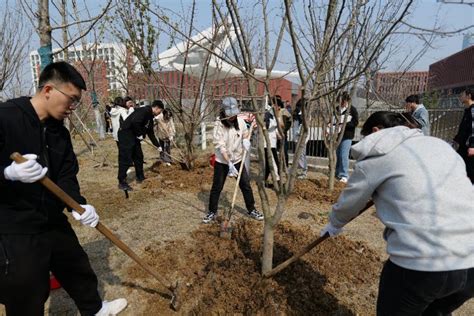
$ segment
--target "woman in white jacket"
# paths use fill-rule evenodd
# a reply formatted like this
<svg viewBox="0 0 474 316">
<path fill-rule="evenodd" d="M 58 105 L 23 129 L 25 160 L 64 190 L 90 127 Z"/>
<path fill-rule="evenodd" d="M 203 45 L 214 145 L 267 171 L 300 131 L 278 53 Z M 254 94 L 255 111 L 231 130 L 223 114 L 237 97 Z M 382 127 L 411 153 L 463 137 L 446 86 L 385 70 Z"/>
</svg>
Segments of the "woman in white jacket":
<svg viewBox="0 0 474 316">
<path fill-rule="evenodd" d="M 236 98 L 230 97 L 225 97 L 222 102 L 222 107 L 218 118 L 215 123 L 213 134 L 213 140 L 216 159 L 214 167 L 214 171 L 213 182 L 210 194 L 208 210 L 207 214 L 203 219 L 203 223 L 209 223 L 215 219 L 217 215 L 219 198 L 227 177 L 237 177 L 242 160 L 244 147 L 247 152 L 250 148 L 249 136 L 245 121 L 237 116 L 240 112 Z M 255 209 L 255 202 L 250 183 L 250 178 L 244 167 L 240 179 L 239 186 L 243 195 L 249 216 L 257 220 L 263 220 L 263 215 Z"/>
<path fill-rule="evenodd" d="M 114 100 L 114 104 L 110 111 L 110 114 L 112 126 L 112 131 L 114 140 L 118 143 L 118 131 L 120 127 L 121 122 L 125 121 L 128 115 L 128 110 L 126 106 L 122 97 L 116 97 Z"/>
<path fill-rule="evenodd" d="M 474 295 L 474 188 L 467 177 L 463 161 L 447 143 L 440 139 L 423 135 L 421 130 L 407 128 L 407 115 L 383 111 L 372 114 L 364 124 L 361 134 L 367 136 L 351 148 L 357 162 L 353 173 L 329 216 L 330 222 L 320 233 L 334 236 L 340 233 L 344 225 L 357 215 L 371 198 L 375 204 L 377 216 L 386 227 L 384 233 L 389 257 L 381 273 L 376 315 L 448 315 Z"/>
</svg>

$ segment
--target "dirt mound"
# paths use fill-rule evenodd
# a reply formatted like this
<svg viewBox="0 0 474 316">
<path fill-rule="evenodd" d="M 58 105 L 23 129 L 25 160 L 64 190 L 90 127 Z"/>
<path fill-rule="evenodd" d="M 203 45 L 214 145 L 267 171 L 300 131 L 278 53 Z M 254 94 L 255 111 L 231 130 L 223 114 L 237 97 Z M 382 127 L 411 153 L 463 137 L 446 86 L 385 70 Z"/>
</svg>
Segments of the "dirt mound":
<svg viewBox="0 0 474 316">
<path fill-rule="evenodd" d="M 202 159 L 195 161 L 195 168 L 191 171 L 183 170 L 179 164 L 173 164 L 170 166 L 165 165 L 159 161 L 153 164 L 150 169 L 155 176 L 149 176 L 142 186 L 142 188 L 152 193 L 158 192 L 163 189 L 182 190 L 189 192 L 201 192 L 203 187 L 207 187 L 212 181 L 213 173 L 213 169 L 209 166 L 209 162 Z"/>
<path fill-rule="evenodd" d="M 329 187 L 329 183 L 327 179 L 308 179 L 304 180 L 297 180 L 295 183 L 294 189 L 291 195 L 290 194 L 290 199 L 294 198 L 298 199 L 302 199 L 310 201 L 322 201 L 332 203 L 336 202 L 341 192 L 344 188 L 345 184 L 336 181 L 334 189 L 331 193 L 328 189 Z"/>
<path fill-rule="evenodd" d="M 374 310 L 378 277 L 381 267 L 381 259 L 363 244 L 338 237 L 324 242 L 302 259 L 294 263 L 272 279 L 262 280 L 260 276 L 260 262 L 262 238 L 262 224 L 251 221 L 243 220 L 236 224 L 232 240 L 218 238 L 218 225 L 204 225 L 194 232 L 191 242 L 174 241 L 163 245 L 150 245 L 145 248 L 145 259 L 161 273 L 181 279 L 186 291 L 182 299 L 182 307 L 180 314 L 232 314 L 236 313 L 268 315 L 285 314 L 334 315 L 375 314 Z M 275 236 L 274 262 L 278 263 L 283 261 L 296 251 L 311 241 L 316 236 L 308 229 L 299 229 L 286 222 L 278 226 Z M 172 313 L 168 306 L 169 301 L 150 294 L 145 299 L 149 314 L 168 314 Z M 150 278 L 136 266 L 129 269 L 129 276 L 138 283 Z"/>
</svg>

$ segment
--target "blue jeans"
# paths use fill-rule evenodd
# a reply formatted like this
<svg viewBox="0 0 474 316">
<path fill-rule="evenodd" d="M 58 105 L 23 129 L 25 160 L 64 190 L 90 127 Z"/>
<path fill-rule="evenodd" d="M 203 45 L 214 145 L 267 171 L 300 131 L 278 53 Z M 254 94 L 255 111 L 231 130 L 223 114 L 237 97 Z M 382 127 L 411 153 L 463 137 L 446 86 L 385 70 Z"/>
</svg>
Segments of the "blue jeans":
<svg viewBox="0 0 474 316">
<path fill-rule="evenodd" d="M 340 178 L 345 177 L 343 178 L 348 178 L 349 176 L 349 157 L 352 140 L 350 139 L 343 139 L 339 145 L 336 151 L 337 162 L 336 163 L 336 177 Z"/>
</svg>

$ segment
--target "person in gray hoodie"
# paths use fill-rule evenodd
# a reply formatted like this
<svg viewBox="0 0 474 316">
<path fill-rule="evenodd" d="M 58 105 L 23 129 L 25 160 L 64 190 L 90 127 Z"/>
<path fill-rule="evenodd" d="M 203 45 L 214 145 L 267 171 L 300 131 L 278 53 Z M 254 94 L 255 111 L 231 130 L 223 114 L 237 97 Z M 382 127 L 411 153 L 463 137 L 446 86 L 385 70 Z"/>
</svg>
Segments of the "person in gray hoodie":
<svg viewBox="0 0 474 316">
<path fill-rule="evenodd" d="M 329 222 L 320 234 L 334 236 L 340 233 L 345 225 L 372 199 L 376 208 L 377 216 L 386 227 L 383 236 L 387 243 L 388 259 L 381 274 L 377 304 L 377 315 L 448 315 L 474 295 L 474 188 L 466 174 L 464 162 L 448 143 L 434 137 L 424 136 L 420 130 L 407 128 L 408 118 L 405 114 L 383 111 L 372 114 L 366 121 L 361 133 L 366 137 L 352 147 L 353 156 L 357 160 L 354 171 L 329 216 Z"/>
<path fill-rule="evenodd" d="M 430 128 L 429 115 L 428 111 L 423 104 L 420 103 L 418 95 L 410 95 L 405 99 L 406 105 L 406 110 L 412 113 L 413 118 L 418 122 L 422 131 L 425 136 L 430 136 Z"/>
</svg>

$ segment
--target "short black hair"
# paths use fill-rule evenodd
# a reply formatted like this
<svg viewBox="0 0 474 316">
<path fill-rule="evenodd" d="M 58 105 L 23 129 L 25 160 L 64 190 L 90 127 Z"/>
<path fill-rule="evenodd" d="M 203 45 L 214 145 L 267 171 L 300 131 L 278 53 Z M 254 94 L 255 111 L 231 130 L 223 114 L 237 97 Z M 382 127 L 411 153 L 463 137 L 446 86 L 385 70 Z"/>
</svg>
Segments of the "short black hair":
<svg viewBox="0 0 474 316">
<path fill-rule="evenodd" d="M 338 102 L 342 101 L 349 102 L 351 101 L 351 98 L 348 92 L 345 91 L 343 92 L 337 96 L 337 100 Z"/>
<path fill-rule="evenodd" d="M 123 101 L 125 103 L 129 101 L 132 101 L 133 103 L 133 99 L 129 96 L 126 96 Z"/>
<path fill-rule="evenodd" d="M 405 100 L 406 103 L 411 103 L 420 104 L 420 103 L 418 95 L 412 94 L 413 95 L 409 95 Z"/>
<path fill-rule="evenodd" d="M 44 68 L 39 77 L 38 87 L 41 88 L 49 82 L 54 81 L 61 83 L 71 83 L 76 87 L 82 90 L 87 90 L 85 81 L 82 76 L 78 71 L 78 70 L 68 63 L 61 61 L 59 62 L 55 62 L 48 65 Z"/>
<path fill-rule="evenodd" d="M 464 92 L 466 95 L 470 95 L 471 100 L 473 100 L 474 102 L 474 89 L 472 89 L 466 88 L 461 91 Z"/>
<path fill-rule="evenodd" d="M 419 124 L 413 117 L 409 112 L 400 113 L 388 111 L 379 111 L 370 115 L 364 124 L 361 130 L 361 135 L 366 136 L 372 133 L 373 127 L 384 128 L 389 128 L 397 126 L 406 126 L 410 128 L 420 128 Z"/>
<path fill-rule="evenodd" d="M 164 103 L 160 100 L 154 100 L 151 105 L 151 107 L 158 107 L 163 110 L 164 108 Z"/>
</svg>

